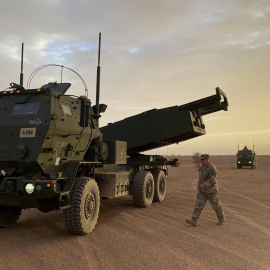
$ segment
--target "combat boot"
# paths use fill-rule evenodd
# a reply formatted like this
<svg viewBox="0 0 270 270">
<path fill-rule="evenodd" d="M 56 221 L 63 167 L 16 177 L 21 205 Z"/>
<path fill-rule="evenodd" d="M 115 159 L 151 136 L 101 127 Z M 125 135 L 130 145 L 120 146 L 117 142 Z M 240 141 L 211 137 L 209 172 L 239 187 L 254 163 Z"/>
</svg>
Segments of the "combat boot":
<svg viewBox="0 0 270 270">
<path fill-rule="evenodd" d="M 186 219 L 186 222 L 194 226 L 197 226 L 197 220 L 193 218 L 191 219 Z"/>
<path fill-rule="evenodd" d="M 219 219 L 219 221 L 215 224 L 219 225 L 223 225 L 226 221 L 224 217 L 223 219 Z"/>
</svg>

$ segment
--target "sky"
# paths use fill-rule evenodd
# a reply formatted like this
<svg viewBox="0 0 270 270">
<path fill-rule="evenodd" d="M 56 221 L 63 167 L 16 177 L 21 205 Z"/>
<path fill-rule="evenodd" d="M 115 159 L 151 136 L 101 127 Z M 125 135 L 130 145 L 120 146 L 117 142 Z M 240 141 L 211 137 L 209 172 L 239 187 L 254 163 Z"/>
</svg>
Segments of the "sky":
<svg viewBox="0 0 270 270">
<path fill-rule="evenodd" d="M 232 1 L 206 0 L 185 1 L 181 0 L 113 0 L 101 0 L 97 1 L 85 0 L 10 0 L 0 2 L 1 23 L 0 28 L 0 91 L 5 90 L 11 82 L 19 83 L 21 51 L 21 44 L 24 43 L 24 87 L 36 88 L 53 81 L 61 81 L 61 68 L 49 67 L 39 71 L 28 84 L 28 78 L 35 69 L 43 65 L 50 64 L 62 65 L 69 68 L 63 70 L 62 82 L 71 82 L 72 86 L 67 94 L 85 95 L 85 89 L 81 79 L 68 69 L 75 70 L 85 81 L 91 101 L 95 104 L 96 74 L 98 51 L 98 34 L 102 32 L 101 51 L 101 87 L 100 102 L 108 105 L 107 111 L 100 118 L 100 126 L 155 108 L 158 109 L 187 103 L 215 94 L 215 88 L 219 87 L 226 93 L 229 104 L 228 111 L 220 111 L 203 117 L 206 128 L 206 135 L 180 143 L 145 152 L 157 154 L 191 155 L 196 152 L 214 155 L 234 155 L 239 147 L 243 148 L 246 144 L 250 149 L 254 146 L 258 155 L 270 155 L 270 112 L 269 108 L 270 96 L 270 0 L 236 0 Z"/>
</svg>

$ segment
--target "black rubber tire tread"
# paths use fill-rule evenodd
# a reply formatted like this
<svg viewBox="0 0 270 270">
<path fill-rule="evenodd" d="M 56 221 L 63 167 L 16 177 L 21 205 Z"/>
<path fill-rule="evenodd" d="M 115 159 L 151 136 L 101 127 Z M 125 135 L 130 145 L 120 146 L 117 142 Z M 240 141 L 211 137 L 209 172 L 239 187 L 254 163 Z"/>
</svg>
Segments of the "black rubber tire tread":
<svg viewBox="0 0 270 270">
<path fill-rule="evenodd" d="M 91 178 L 85 177 L 79 177 L 75 179 L 71 193 L 70 198 L 71 208 L 63 210 L 63 217 L 64 223 L 67 229 L 71 234 L 82 235 L 87 234 L 93 230 L 97 222 L 98 217 L 99 213 L 100 201 L 99 191 L 97 183 Z M 94 194 L 95 200 L 95 207 L 93 216 L 91 218 L 87 218 L 85 214 L 85 201 L 88 194 Z"/>
<path fill-rule="evenodd" d="M 17 207 L 1 206 L 0 207 L 0 228 L 5 228 L 10 226 L 14 224 L 19 218 L 21 214 L 22 208 Z"/>
<path fill-rule="evenodd" d="M 152 203 L 154 195 L 154 180 L 152 175 L 151 172 L 147 171 L 140 171 L 138 172 L 137 172 L 133 180 L 132 186 L 133 196 L 133 201 L 136 206 L 141 207 L 149 207 Z M 152 185 L 152 189 L 151 196 L 147 199 L 146 190 L 146 185 L 149 180 Z"/>
<path fill-rule="evenodd" d="M 156 202 L 160 202 L 164 200 L 166 192 L 166 176 L 163 170 L 154 170 L 152 173 L 154 179 L 154 183 L 155 185 L 153 201 Z M 160 182 L 163 181 L 164 185 L 163 191 L 160 191 Z"/>
</svg>

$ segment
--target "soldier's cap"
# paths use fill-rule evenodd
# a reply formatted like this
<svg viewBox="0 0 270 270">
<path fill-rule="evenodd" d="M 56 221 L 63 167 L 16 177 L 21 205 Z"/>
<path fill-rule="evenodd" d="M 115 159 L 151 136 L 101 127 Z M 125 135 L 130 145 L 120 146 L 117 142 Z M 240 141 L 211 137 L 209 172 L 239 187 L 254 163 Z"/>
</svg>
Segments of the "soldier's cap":
<svg viewBox="0 0 270 270">
<path fill-rule="evenodd" d="M 202 154 L 200 159 L 202 160 L 207 159 L 209 159 L 209 154 Z"/>
</svg>

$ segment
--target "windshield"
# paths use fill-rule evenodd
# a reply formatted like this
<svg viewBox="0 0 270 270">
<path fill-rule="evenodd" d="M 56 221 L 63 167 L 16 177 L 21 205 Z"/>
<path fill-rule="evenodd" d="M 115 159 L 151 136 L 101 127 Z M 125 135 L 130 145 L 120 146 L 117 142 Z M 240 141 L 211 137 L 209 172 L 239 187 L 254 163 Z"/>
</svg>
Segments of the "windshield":
<svg viewBox="0 0 270 270">
<path fill-rule="evenodd" d="M 40 101 L 36 101 L 32 102 L 22 103 L 15 104 L 11 112 L 11 115 L 30 115 L 37 114 L 38 112 L 42 102 Z"/>
</svg>

